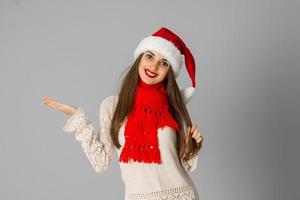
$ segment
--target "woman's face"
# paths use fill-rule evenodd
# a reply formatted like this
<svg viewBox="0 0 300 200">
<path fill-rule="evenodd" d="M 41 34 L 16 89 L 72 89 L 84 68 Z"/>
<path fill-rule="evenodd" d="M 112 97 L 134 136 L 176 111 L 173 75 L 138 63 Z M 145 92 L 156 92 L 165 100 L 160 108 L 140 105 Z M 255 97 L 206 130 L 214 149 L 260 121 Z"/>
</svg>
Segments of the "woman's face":
<svg viewBox="0 0 300 200">
<path fill-rule="evenodd" d="M 164 80 L 167 75 L 169 68 L 171 67 L 170 63 L 163 55 L 156 51 L 150 50 L 152 51 L 145 51 L 143 55 L 139 64 L 139 75 L 142 80 L 146 83 L 151 85 L 154 84 L 158 83 Z"/>
</svg>

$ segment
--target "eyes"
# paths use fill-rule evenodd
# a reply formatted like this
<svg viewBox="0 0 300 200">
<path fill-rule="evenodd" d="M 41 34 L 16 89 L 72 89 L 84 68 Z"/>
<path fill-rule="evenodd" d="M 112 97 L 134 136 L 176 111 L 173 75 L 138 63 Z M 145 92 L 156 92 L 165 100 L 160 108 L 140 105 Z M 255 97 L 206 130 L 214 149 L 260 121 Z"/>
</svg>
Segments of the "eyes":
<svg viewBox="0 0 300 200">
<path fill-rule="evenodd" d="M 147 61 L 148 60 L 152 60 L 153 58 L 153 56 L 151 54 L 147 53 L 146 56 Z M 161 61 L 163 65 L 163 66 L 168 67 L 170 64 L 169 63 L 165 61 Z"/>
</svg>

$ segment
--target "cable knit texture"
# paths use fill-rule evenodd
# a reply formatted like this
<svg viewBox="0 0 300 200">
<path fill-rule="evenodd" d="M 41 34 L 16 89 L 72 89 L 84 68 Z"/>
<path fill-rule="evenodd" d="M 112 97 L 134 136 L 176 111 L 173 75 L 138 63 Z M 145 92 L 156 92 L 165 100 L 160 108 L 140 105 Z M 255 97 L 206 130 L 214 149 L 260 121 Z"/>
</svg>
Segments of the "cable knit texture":
<svg viewBox="0 0 300 200">
<path fill-rule="evenodd" d="M 119 162 L 122 176 L 125 186 L 125 200 L 142 199 L 161 200 L 159 199 L 178 200 L 198 200 L 199 198 L 196 188 L 188 173 L 194 171 L 197 165 L 198 155 L 185 162 L 180 163 L 177 156 L 175 146 L 176 140 L 176 136 L 173 128 L 167 127 L 163 127 L 158 129 L 158 142 L 160 147 L 162 164 L 158 165 L 154 163 L 141 163 L 134 161 L 130 161 L 127 163 Z M 116 149 L 111 139 L 109 131 L 112 118 L 118 99 L 117 94 L 106 98 L 101 102 L 99 115 L 100 121 L 99 126 L 99 130 L 96 131 L 88 117 L 87 113 L 82 107 L 78 107 L 77 112 L 71 116 L 69 118 L 63 127 L 63 131 L 70 133 L 75 133 L 75 139 L 80 142 L 83 150 L 95 171 L 99 173 L 107 170 L 113 157 L 115 148 L 119 157 L 125 143 L 125 132 L 126 120 L 120 129 L 119 134 L 119 140 L 122 147 L 120 149 Z"/>
</svg>

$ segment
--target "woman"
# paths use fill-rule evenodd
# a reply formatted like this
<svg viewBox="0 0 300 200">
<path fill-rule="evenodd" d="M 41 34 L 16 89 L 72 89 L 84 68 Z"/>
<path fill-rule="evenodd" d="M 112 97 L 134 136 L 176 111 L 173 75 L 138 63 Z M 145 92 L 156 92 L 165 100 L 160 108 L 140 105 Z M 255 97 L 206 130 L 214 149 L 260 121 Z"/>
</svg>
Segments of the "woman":
<svg viewBox="0 0 300 200">
<path fill-rule="evenodd" d="M 74 132 L 76 140 L 80 142 L 85 153 L 96 172 L 102 172 L 108 168 L 113 156 L 113 151 L 117 149 L 122 178 L 125 185 L 125 200 L 138 199 L 186 199 L 193 200 L 200 199 L 197 190 L 188 172 L 195 170 L 198 158 L 198 154 L 203 142 L 202 133 L 197 130 L 197 125 L 192 123 L 185 105 L 192 96 L 195 85 L 195 65 L 193 57 L 189 50 L 178 36 L 167 28 L 163 27 L 151 35 L 145 38 L 140 42 L 134 53 L 134 62 L 125 77 L 118 95 L 113 95 L 106 98 L 100 103 L 100 133 L 96 132 L 83 108 L 60 103 L 47 97 L 43 98 L 43 103 L 62 111 L 70 116 L 63 128 L 67 132 Z M 188 87 L 180 92 L 175 79 L 179 74 L 183 61 L 183 54 L 187 70 L 191 78 L 193 87 Z"/>
</svg>

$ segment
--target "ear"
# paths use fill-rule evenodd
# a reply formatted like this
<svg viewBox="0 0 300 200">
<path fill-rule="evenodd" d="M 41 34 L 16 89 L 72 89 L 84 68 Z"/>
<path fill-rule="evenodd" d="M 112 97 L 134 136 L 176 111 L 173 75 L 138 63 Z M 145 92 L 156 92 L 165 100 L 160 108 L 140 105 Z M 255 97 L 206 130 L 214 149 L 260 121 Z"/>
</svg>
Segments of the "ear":
<svg viewBox="0 0 300 200">
<path fill-rule="evenodd" d="M 193 95 L 195 88 L 190 86 L 191 87 L 186 87 L 180 90 L 182 96 L 185 104 L 189 104 L 188 103 Z"/>
</svg>

